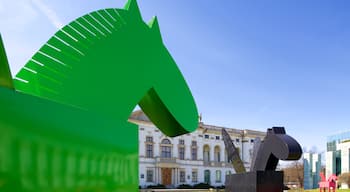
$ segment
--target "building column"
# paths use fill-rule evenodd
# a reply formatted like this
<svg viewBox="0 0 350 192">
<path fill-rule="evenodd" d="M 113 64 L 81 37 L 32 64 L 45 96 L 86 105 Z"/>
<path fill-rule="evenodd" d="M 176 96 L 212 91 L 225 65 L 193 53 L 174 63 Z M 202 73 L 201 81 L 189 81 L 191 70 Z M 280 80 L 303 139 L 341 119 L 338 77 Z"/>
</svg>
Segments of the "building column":
<svg viewBox="0 0 350 192">
<path fill-rule="evenodd" d="M 158 176 L 157 173 L 157 168 L 156 166 L 154 171 L 155 177 L 154 181 L 156 184 Z"/>
<path fill-rule="evenodd" d="M 349 172 L 349 150 L 348 148 L 345 148 L 341 149 L 341 173 Z"/>
<path fill-rule="evenodd" d="M 171 183 L 172 185 L 176 185 L 176 179 L 175 181 L 176 177 L 176 173 L 175 172 L 176 168 L 171 168 Z"/>
<path fill-rule="evenodd" d="M 173 178 L 175 187 L 177 185 L 176 178 L 176 172 L 177 168 L 174 168 L 173 171 L 174 171 L 173 175 L 174 177 Z"/>
<path fill-rule="evenodd" d="M 209 157 L 209 161 L 212 162 L 215 160 L 215 145 L 210 145 Z"/>
<path fill-rule="evenodd" d="M 171 185 L 174 185 L 175 184 L 174 177 L 174 168 L 171 168 Z"/>
<path fill-rule="evenodd" d="M 227 162 L 225 156 L 226 158 L 225 151 L 225 146 L 221 146 L 220 144 L 220 159 L 221 157 L 220 162 Z"/>
<path fill-rule="evenodd" d="M 159 167 L 158 170 L 158 174 L 159 178 L 158 176 L 158 182 L 155 184 L 159 184 L 158 183 L 160 184 L 162 181 L 161 182 L 162 178 L 161 171 L 161 167 Z"/>
<path fill-rule="evenodd" d="M 176 178 L 176 183 L 179 184 L 178 176 L 179 174 L 179 168 L 176 168 L 176 173 L 175 180 Z"/>
</svg>

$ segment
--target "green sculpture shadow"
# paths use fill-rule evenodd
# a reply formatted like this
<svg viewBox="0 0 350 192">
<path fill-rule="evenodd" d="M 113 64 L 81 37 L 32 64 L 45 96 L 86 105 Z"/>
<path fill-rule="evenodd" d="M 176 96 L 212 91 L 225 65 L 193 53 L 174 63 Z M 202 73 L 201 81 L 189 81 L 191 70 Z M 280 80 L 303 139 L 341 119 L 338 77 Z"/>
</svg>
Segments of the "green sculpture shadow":
<svg viewBox="0 0 350 192">
<path fill-rule="evenodd" d="M 198 125 L 198 113 L 191 93 L 178 67 L 163 43 L 156 16 L 149 24 L 143 22 L 136 0 L 129 0 L 124 9 L 105 9 L 93 12 L 78 18 L 61 29 L 37 52 L 12 80 L 4 48 L 0 40 L 0 133 L 0 191 L 8 189 L 14 191 L 138 191 L 138 127 L 126 121 L 137 103 L 154 124 L 166 135 L 175 136 L 194 131 Z"/>
</svg>

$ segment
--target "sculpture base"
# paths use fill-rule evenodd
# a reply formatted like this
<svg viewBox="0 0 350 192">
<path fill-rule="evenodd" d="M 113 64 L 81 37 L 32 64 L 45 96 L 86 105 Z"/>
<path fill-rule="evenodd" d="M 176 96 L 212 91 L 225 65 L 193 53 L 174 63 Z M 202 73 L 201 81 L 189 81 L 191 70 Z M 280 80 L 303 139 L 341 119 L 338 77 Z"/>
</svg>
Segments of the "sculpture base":
<svg viewBox="0 0 350 192">
<path fill-rule="evenodd" d="M 226 178 L 226 182 L 225 184 L 226 188 L 225 192 L 283 192 L 283 172 L 281 171 L 258 171 L 254 172 L 250 172 L 238 174 L 227 175 Z"/>
</svg>

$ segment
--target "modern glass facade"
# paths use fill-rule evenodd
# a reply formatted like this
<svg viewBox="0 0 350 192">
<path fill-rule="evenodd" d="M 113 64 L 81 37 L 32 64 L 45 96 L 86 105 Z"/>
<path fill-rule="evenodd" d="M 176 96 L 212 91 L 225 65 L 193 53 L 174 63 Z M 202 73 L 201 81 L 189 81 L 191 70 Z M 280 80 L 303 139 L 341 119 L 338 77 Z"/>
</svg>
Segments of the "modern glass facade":
<svg viewBox="0 0 350 192">
<path fill-rule="evenodd" d="M 318 188 L 318 183 L 320 180 L 321 160 L 321 155 L 316 153 L 315 154 L 309 153 L 304 153 L 303 159 L 304 163 L 304 189 L 313 189 Z"/>
<path fill-rule="evenodd" d="M 350 131 L 347 131 L 343 132 L 329 136 L 327 138 L 327 143 L 333 142 L 335 141 L 339 143 L 339 142 L 343 141 L 350 140 Z"/>
<path fill-rule="evenodd" d="M 327 142 L 326 163 L 326 175 L 327 179 L 331 174 L 341 175 L 340 174 L 347 172 L 349 172 L 350 165 L 350 155 L 349 151 L 350 147 L 350 131 L 347 131 L 336 134 L 327 137 Z"/>
</svg>

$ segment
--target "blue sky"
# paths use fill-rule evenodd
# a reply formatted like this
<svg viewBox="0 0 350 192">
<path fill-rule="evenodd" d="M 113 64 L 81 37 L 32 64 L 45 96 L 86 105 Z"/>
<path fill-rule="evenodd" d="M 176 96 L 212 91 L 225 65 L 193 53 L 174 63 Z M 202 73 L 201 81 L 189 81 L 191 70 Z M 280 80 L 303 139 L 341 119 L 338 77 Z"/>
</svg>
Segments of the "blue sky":
<svg viewBox="0 0 350 192">
<path fill-rule="evenodd" d="M 154 14 L 158 16 L 164 42 L 178 64 L 189 84 L 205 123 L 243 129 L 255 129 L 263 131 L 272 126 L 285 126 L 288 133 L 294 137 L 305 147 L 310 148 L 315 145 L 321 152 L 325 150 L 326 136 L 341 131 L 350 129 L 350 86 L 350 24 L 350 2 L 345 0 L 330 1 L 320 0 L 305 1 L 301 0 L 267 0 L 261 1 L 229 0 L 213 1 L 205 0 L 199 1 L 177 0 L 139 0 L 139 4 L 144 20 L 148 22 Z M 57 28 L 84 14 L 101 8 L 122 7 L 126 0 L 91 0 L 87 1 L 81 0 L 0 0 L 0 29 L 6 48 L 13 74 L 54 34 Z"/>
</svg>

